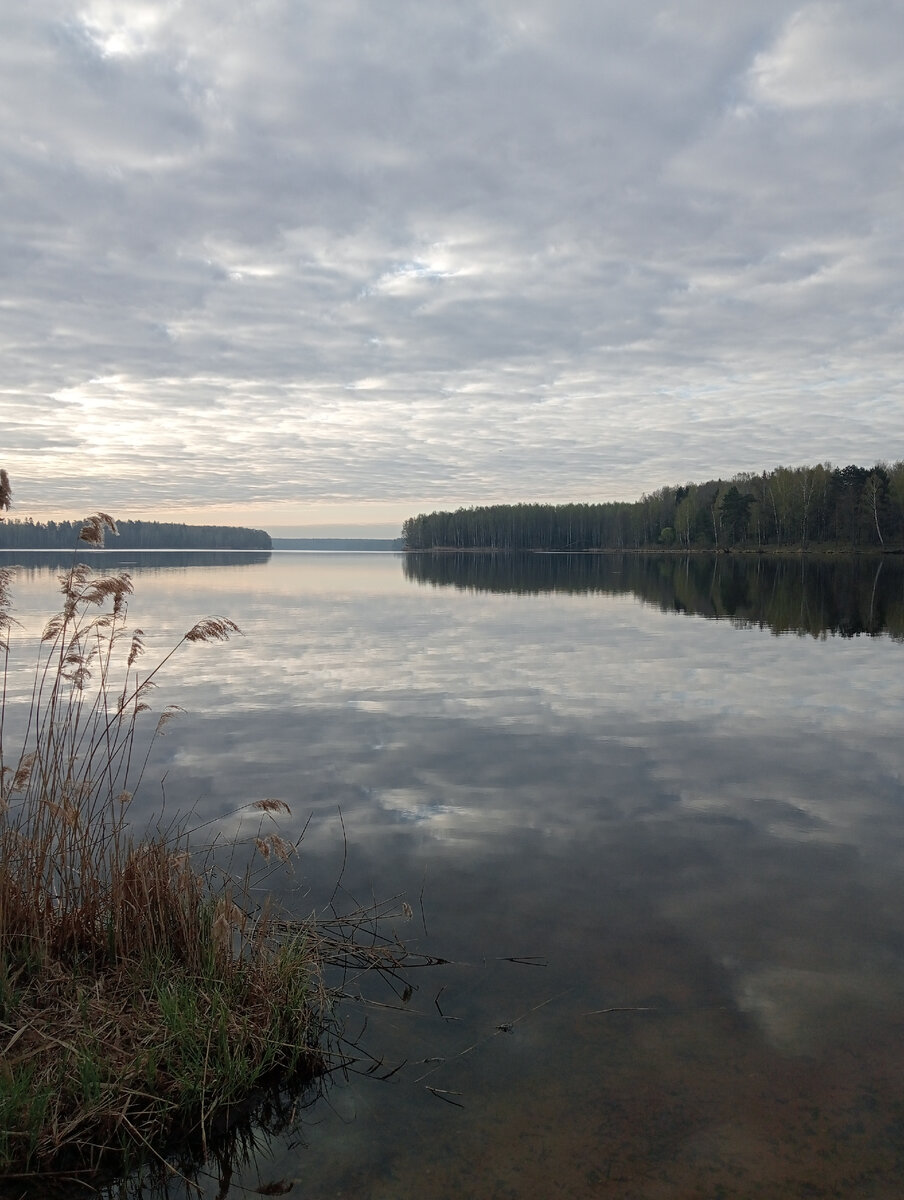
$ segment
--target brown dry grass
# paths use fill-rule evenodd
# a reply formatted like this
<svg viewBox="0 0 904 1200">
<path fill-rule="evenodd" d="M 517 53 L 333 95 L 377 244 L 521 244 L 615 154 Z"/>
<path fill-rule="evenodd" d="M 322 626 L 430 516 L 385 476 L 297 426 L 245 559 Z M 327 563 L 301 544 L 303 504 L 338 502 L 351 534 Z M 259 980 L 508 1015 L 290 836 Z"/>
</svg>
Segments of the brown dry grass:
<svg viewBox="0 0 904 1200">
<path fill-rule="evenodd" d="M 322 1037 L 334 997 L 324 983 L 324 967 L 336 962 L 354 970 L 394 970 L 405 954 L 399 944 L 374 936 L 367 914 L 337 930 L 314 921 L 289 922 L 269 904 L 252 904 L 249 874 L 236 881 L 213 869 L 210 855 L 197 857 L 180 827 L 135 841 L 128 816 L 155 738 L 176 709 L 164 709 L 139 752 L 138 735 L 159 670 L 185 642 L 224 641 L 240 631 L 223 616 L 198 621 L 152 669 L 139 670 L 145 635 L 126 631 L 127 599 L 133 587 L 126 573 L 96 577 L 78 562 L 60 578 L 62 605 L 44 629 L 25 731 L 13 754 L 4 746 L 10 619 L 10 572 L 0 572 L 0 652 L 4 665 L 0 719 L 0 1175 L 11 1178 L 59 1168 L 90 1173 L 113 1156 L 153 1146 L 177 1128 L 199 1132 L 203 1141 L 212 1121 L 273 1073 L 316 1073 L 325 1067 Z M 262 859 L 286 861 L 298 847 L 274 830 L 257 829 L 256 845 Z M 114 522 L 104 513 L 85 523 L 84 539 L 95 546 Z M 257 801 L 261 823 L 289 812 L 283 801 Z M 367 924 L 369 941 L 358 945 L 357 930 Z"/>
</svg>

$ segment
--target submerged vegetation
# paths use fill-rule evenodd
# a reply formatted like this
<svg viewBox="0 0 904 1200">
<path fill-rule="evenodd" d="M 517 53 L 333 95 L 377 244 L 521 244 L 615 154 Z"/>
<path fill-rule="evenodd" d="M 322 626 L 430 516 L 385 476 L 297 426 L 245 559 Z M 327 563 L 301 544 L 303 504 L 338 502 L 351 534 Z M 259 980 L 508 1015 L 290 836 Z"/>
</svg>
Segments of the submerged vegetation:
<svg viewBox="0 0 904 1200">
<path fill-rule="evenodd" d="M 149 699 L 162 665 L 183 647 L 226 640 L 240 631 L 225 617 L 209 617 L 194 624 L 160 663 L 143 670 L 144 632 L 125 628 L 132 579 L 125 573 L 97 576 L 76 561 L 60 578 L 62 603 L 42 632 L 30 700 L 14 701 L 10 657 L 12 571 L 0 571 L 0 655 L 3 665 L 0 722 L 0 1177 L 22 1178 L 50 1170 L 90 1174 L 106 1163 L 151 1152 L 177 1131 L 205 1139 L 228 1110 L 273 1076 L 303 1078 L 331 1066 L 323 1037 L 336 995 L 326 986 L 324 972 L 331 962 L 359 970 L 392 968 L 406 956 L 399 943 L 376 934 L 373 913 L 342 921 L 291 921 L 270 901 L 252 901 L 252 865 L 287 862 L 298 846 L 282 837 L 275 822 L 289 810 L 283 802 L 265 798 L 246 806 L 257 819 L 256 858 L 238 877 L 190 844 L 184 821 L 135 839 L 130 814 L 155 739 L 178 709 L 170 705 L 150 725 Z M 82 529 L 82 539 L 96 546 L 114 522 L 100 513 Z"/>
<path fill-rule="evenodd" d="M 419 515 L 406 521 L 402 530 L 407 551 L 439 548 L 566 551 L 625 550 L 671 547 L 706 550 L 806 547 L 881 548 L 904 547 L 904 460 L 893 464 L 881 463 L 869 468 L 852 465 L 837 469 L 828 464 L 790 468 L 777 466 L 772 471 L 662 488 L 634 502 L 553 505 L 545 504 L 496 505 Z"/>
</svg>

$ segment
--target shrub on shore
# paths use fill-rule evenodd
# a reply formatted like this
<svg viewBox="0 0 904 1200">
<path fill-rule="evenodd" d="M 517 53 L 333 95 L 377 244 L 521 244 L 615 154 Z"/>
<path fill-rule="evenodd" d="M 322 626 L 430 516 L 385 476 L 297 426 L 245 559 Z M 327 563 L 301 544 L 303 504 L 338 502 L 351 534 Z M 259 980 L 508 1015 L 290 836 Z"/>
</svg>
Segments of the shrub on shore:
<svg viewBox="0 0 904 1200">
<path fill-rule="evenodd" d="M 183 825 L 135 840 L 129 814 L 154 740 L 175 710 L 165 708 L 143 745 L 137 733 L 146 720 L 150 691 L 163 664 L 185 644 L 224 641 L 240 631 L 227 618 L 213 617 L 197 622 L 159 664 L 143 670 L 144 633 L 125 628 L 131 578 L 125 573 L 95 576 L 79 562 L 60 577 L 62 605 L 43 630 L 27 716 L 14 752 L 5 745 L 13 706 L 7 700 L 12 572 L 0 571 L 0 657 L 2 661 L 0 728 L 0 1177 L 30 1176 L 50 1169 L 90 1173 L 112 1157 L 151 1148 L 178 1130 L 206 1137 L 213 1121 L 273 1075 L 315 1075 L 326 1067 L 321 1038 L 333 998 L 324 983 L 324 965 L 342 954 L 333 933 L 310 921 L 286 921 L 270 902 L 252 903 L 249 874 L 236 881 L 193 852 Z M 257 850 L 266 859 L 287 859 L 297 847 L 276 833 L 258 829 Z M 98 545 L 111 519 L 100 513 L 82 531 L 83 540 Z M 282 802 L 262 800 L 251 806 L 265 822 L 288 810 Z M 344 947 L 354 950 L 353 929 Z"/>
</svg>

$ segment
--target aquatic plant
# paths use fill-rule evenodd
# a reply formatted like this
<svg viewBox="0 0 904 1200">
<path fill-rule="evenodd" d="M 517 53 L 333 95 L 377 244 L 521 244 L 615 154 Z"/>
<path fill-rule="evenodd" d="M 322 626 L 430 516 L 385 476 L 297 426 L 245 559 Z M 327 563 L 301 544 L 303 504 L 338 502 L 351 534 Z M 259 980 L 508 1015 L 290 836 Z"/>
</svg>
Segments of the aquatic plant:
<svg viewBox="0 0 904 1200">
<path fill-rule="evenodd" d="M 405 956 L 399 945 L 376 937 L 366 914 L 337 928 L 334 921 L 292 920 L 270 900 L 252 901 L 251 866 L 237 879 L 215 864 L 212 851 L 192 847 L 185 820 L 137 837 L 130 814 L 156 739 L 178 709 L 168 705 L 153 723 L 150 696 L 163 666 L 186 645 L 227 641 L 241 631 L 220 615 L 197 621 L 159 662 L 146 669 L 144 632 L 126 628 L 132 581 L 127 573 L 97 575 L 75 560 L 60 578 L 61 605 L 42 632 L 29 703 L 14 705 L 9 698 L 12 570 L 0 570 L 0 1147 L 0 1177 L 23 1178 L 51 1170 L 90 1174 L 113 1157 L 154 1149 L 175 1132 L 191 1133 L 204 1144 L 214 1123 L 268 1078 L 313 1076 L 332 1065 L 323 1037 L 335 997 L 323 979 L 330 962 L 391 969 Z M 284 802 L 264 798 L 247 806 L 257 817 L 256 861 L 289 860 L 298 847 L 270 824 L 289 811 Z M 101 512 L 84 523 L 82 542 L 97 547 L 114 522 Z M 369 937 L 358 945 L 357 934 L 367 924 Z"/>
</svg>

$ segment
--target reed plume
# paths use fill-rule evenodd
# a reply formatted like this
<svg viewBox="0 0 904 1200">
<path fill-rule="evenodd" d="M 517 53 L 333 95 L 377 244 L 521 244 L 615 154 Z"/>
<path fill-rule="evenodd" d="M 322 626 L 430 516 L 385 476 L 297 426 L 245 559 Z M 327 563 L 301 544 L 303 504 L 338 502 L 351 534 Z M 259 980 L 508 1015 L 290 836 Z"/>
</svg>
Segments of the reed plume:
<svg viewBox="0 0 904 1200">
<path fill-rule="evenodd" d="M 12 755 L 4 744 L 11 572 L 0 572 L 3 684 L 0 720 L 0 1046 L 6 1047 L 0 1067 L 0 1174 L 71 1164 L 96 1166 L 106 1149 L 146 1143 L 178 1123 L 201 1121 L 239 1099 L 269 1070 L 316 1069 L 321 1025 L 319 964 L 308 935 L 264 937 L 250 893 L 215 871 L 211 857 L 194 853 L 182 828 L 139 839 L 132 833 L 131 812 L 155 740 L 181 708 L 170 704 L 141 736 L 150 692 L 163 665 L 185 643 L 223 642 L 241 631 L 226 617 L 210 617 L 196 623 L 170 652 L 151 668 L 139 669 L 146 646 L 143 630 L 125 631 L 132 578 L 124 572 L 95 575 L 77 561 L 60 577 L 61 609 L 45 624 L 22 744 Z M 96 547 L 116 523 L 100 512 L 83 525 L 82 542 Z M 266 837 L 267 852 L 284 861 L 295 847 L 273 832 Z M 219 1031 L 202 1063 L 197 1061 L 197 1046 L 211 1040 L 211 1028 Z M 264 812 L 288 812 L 287 806 L 269 801 Z"/>
<path fill-rule="evenodd" d="M 84 1179 L 113 1155 L 120 1161 L 182 1129 L 197 1131 L 204 1146 L 213 1123 L 271 1076 L 310 1077 L 329 1065 L 324 1043 L 337 997 L 324 983 L 326 967 L 394 973 L 408 958 L 400 943 L 376 932 L 385 912 L 377 907 L 337 922 L 283 920 L 270 899 L 258 903 L 250 866 L 237 881 L 207 852 L 190 846 L 185 824 L 136 838 L 131 818 L 154 744 L 182 708 L 167 704 L 154 725 L 144 719 L 163 667 L 184 645 L 223 642 L 242 631 L 221 615 L 199 620 L 156 664 L 145 668 L 146 635 L 126 627 L 132 580 L 126 572 L 97 575 L 76 561 L 60 578 L 61 606 L 43 628 L 24 732 L 14 753 L 5 744 L 12 572 L 0 569 L 0 1113 L 0 1177 L 72 1170 Z M 246 806 L 259 817 L 255 847 L 265 863 L 289 863 L 299 846 L 268 826 L 291 814 L 285 802 L 267 797 Z M 96 548 L 116 522 L 100 512 L 83 525 L 82 541 Z M 10 493 L 5 471 L 0 474 L 0 506 Z"/>
</svg>

